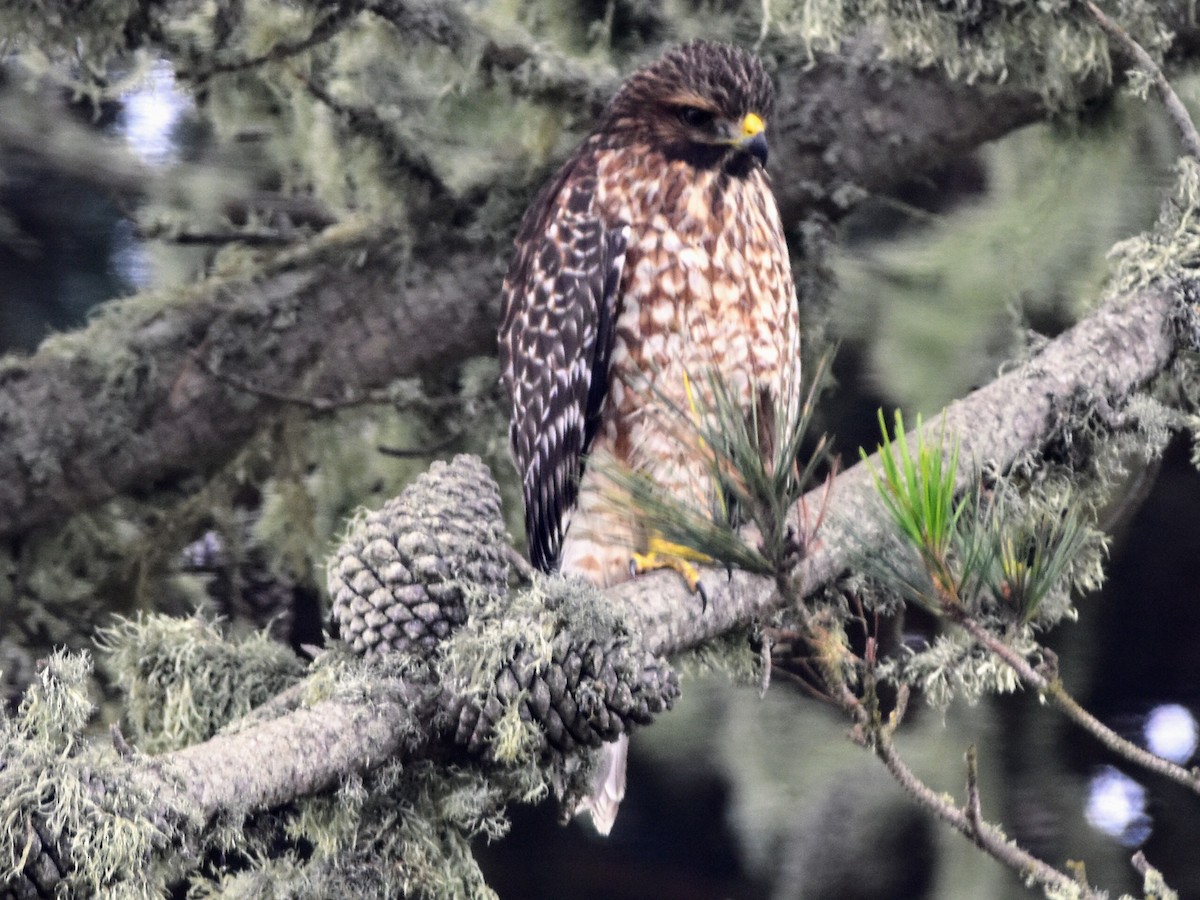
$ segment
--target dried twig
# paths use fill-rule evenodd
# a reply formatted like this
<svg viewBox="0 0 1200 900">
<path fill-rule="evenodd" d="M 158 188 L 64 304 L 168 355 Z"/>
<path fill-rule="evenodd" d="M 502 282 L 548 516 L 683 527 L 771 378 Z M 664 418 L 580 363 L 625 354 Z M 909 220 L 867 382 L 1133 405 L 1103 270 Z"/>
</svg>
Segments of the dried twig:
<svg viewBox="0 0 1200 900">
<path fill-rule="evenodd" d="M 198 364 L 213 377 L 235 389 L 259 398 L 307 408 L 317 414 L 325 414 L 364 405 L 390 405 L 400 410 L 422 405 L 416 402 L 402 402 L 388 390 L 365 391 L 340 398 L 316 397 L 288 392 L 254 384 L 238 376 L 221 371 L 195 353 Z M 404 459 L 433 457 L 446 450 L 462 437 L 462 432 L 455 431 L 437 442 L 419 447 L 393 447 L 379 444 L 375 449 L 383 455 Z M 451 407 L 457 405 L 456 401 L 450 400 L 442 403 L 430 402 L 429 406 L 435 408 Z"/>
<path fill-rule="evenodd" d="M 975 842 L 979 844 L 979 836 L 983 829 L 984 821 L 982 814 L 980 794 L 978 782 L 977 753 L 975 745 L 971 743 L 966 752 L 967 778 L 966 786 L 967 798 L 965 809 L 968 820 L 972 825 L 975 831 Z"/>
<path fill-rule="evenodd" d="M 1080 885 L 1078 880 L 1032 855 L 1007 838 L 997 825 L 985 821 L 979 813 L 977 788 L 973 797 L 969 794 L 967 808 L 959 808 L 948 797 L 933 790 L 910 769 L 896 749 L 889 730 L 872 717 L 867 708 L 847 687 L 842 689 L 839 699 L 840 704 L 856 723 L 857 730 L 899 785 L 922 807 L 969 839 L 984 852 L 1010 869 L 1048 888 L 1071 892 L 1083 900 L 1098 900 L 1107 895 L 1086 885 Z M 968 778 L 970 783 L 972 770 L 968 753 Z"/>
<path fill-rule="evenodd" d="M 851 740 L 873 751 L 896 781 L 919 805 L 969 839 L 983 852 L 1030 881 L 1039 883 L 1048 889 L 1067 891 L 1083 900 L 1101 900 L 1106 894 L 1093 888 L 1084 881 L 1037 858 L 1008 838 L 999 826 L 985 820 L 982 814 L 978 781 L 976 749 L 973 745 L 967 750 L 967 800 L 963 807 L 957 806 L 950 797 L 935 791 L 909 768 L 894 745 L 893 736 L 906 711 L 909 695 L 907 685 L 901 685 L 895 708 L 886 720 L 881 716 L 876 689 L 873 641 L 869 640 L 866 657 L 853 657 L 837 636 L 813 625 L 810 619 L 807 637 L 819 659 L 844 661 L 851 659 L 857 662 L 863 697 L 859 697 L 838 673 L 836 666 L 823 665 L 818 667 L 828 698 L 841 707 L 854 723 Z M 800 604 L 800 596 L 788 597 L 791 606 Z"/>
<path fill-rule="evenodd" d="M 1070 694 L 1057 676 L 1048 677 L 1033 666 L 1029 661 L 971 617 L 959 614 L 955 619 L 975 640 L 1007 664 L 1027 686 L 1046 696 L 1072 721 L 1099 740 L 1103 745 L 1127 760 L 1178 783 L 1200 795 L 1200 775 L 1149 752 L 1119 735 L 1086 710 Z"/>
<path fill-rule="evenodd" d="M 1200 160 L 1200 135 L 1185 106 L 1166 78 L 1161 68 L 1151 56 L 1124 28 L 1108 16 L 1091 0 L 1084 0 L 1084 6 L 1104 31 L 1119 43 L 1133 58 L 1136 63 L 1153 81 L 1168 114 L 1178 131 L 1189 155 Z"/>
<path fill-rule="evenodd" d="M 206 231 L 178 230 L 167 227 L 154 226 L 146 228 L 137 228 L 134 235 L 142 240 L 159 240 L 180 245 L 221 246 L 237 243 L 253 246 L 274 246 L 295 244 L 308 236 L 297 232 L 289 233 L 273 229 Z"/>
<path fill-rule="evenodd" d="M 239 391 L 259 398 L 297 406 L 301 406 L 322 414 L 359 406 L 376 404 L 380 405 L 394 403 L 395 399 L 387 390 L 365 391 L 340 398 L 316 397 L 275 389 L 256 384 L 231 373 L 222 371 L 213 365 L 199 353 L 193 353 L 193 357 L 199 366 L 215 379 Z"/>
<path fill-rule="evenodd" d="M 337 35 L 366 5 L 359 0 L 335 4 L 304 38 L 294 41 L 277 43 L 264 53 L 254 56 L 222 60 L 216 59 L 201 68 L 193 70 L 178 70 L 177 75 L 182 79 L 202 82 L 215 75 L 243 71 L 292 57 L 328 41 Z"/>
</svg>

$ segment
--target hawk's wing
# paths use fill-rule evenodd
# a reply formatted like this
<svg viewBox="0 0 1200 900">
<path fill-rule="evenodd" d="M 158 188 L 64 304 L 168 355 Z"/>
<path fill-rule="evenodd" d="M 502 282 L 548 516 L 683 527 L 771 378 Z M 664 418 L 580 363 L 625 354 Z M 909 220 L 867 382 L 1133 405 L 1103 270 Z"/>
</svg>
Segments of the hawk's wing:
<svg viewBox="0 0 1200 900">
<path fill-rule="evenodd" d="M 595 177 L 582 170 L 578 164 L 564 167 L 526 214 L 517 238 L 517 250 L 504 285 L 504 313 L 499 335 L 503 376 L 514 406 L 509 440 L 523 483 L 527 532 L 532 562 L 542 571 L 552 571 L 557 565 L 568 516 L 575 503 L 585 455 L 593 441 L 609 386 L 609 374 L 620 283 L 629 231 L 628 226 L 607 227 L 595 207 Z"/>
</svg>

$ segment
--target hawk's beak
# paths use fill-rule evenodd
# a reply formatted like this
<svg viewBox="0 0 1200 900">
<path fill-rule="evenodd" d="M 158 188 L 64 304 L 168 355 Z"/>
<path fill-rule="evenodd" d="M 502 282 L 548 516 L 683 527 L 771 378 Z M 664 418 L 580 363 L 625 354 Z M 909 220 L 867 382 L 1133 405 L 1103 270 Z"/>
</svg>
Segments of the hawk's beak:
<svg viewBox="0 0 1200 900">
<path fill-rule="evenodd" d="M 765 167 L 768 157 L 768 146 L 765 136 L 765 124 L 761 117 L 754 113 L 748 113 L 741 122 L 739 137 L 733 142 L 739 150 L 746 152 L 759 159 Z"/>
</svg>

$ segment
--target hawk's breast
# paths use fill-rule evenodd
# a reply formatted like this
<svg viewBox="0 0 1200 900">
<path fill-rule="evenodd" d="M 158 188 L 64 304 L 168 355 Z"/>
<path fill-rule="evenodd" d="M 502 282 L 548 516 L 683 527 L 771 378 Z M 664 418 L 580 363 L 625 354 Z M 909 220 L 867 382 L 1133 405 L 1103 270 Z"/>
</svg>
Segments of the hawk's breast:
<svg viewBox="0 0 1200 900">
<path fill-rule="evenodd" d="M 688 411 L 687 383 L 700 392 L 715 373 L 747 410 L 763 390 L 778 398 L 796 387 L 790 383 L 798 372 L 799 325 L 795 290 L 777 208 L 765 173 L 756 164 L 741 178 L 719 170 L 698 170 L 683 161 L 669 161 L 642 148 L 610 152 L 599 162 L 597 201 L 607 220 L 631 225 L 621 289 L 608 402 L 603 415 L 603 433 L 619 460 L 659 475 L 659 466 L 686 466 L 683 447 L 653 412 L 669 405 Z"/>
</svg>

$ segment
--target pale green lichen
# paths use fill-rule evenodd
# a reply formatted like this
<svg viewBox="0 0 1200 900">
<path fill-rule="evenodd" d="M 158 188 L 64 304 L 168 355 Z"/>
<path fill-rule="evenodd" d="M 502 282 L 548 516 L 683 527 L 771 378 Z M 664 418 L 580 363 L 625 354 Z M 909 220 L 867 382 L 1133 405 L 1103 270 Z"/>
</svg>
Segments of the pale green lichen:
<svg viewBox="0 0 1200 900">
<path fill-rule="evenodd" d="M 762 638 L 742 630 L 735 630 L 703 643 L 692 650 L 673 659 L 673 663 L 682 675 L 694 679 L 716 674 L 727 678 L 734 684 L 742 686 L 761 686 L 764 675 L 763 667 L 764 657 L 754 646 L 761 646 Z"/>
<path fill-rule="evenodd" d="M 170 811 L 159 805 L 151 810 L 151 799 L 131 778 L 129 769 L 113 750 L 86 738 L 84 732 L 95 710 L 89 695 L 92 662 L 86 655 L 57 652 L 43 662 L 35 682 L 27 690 L 14 719 L 0 715 L 0 745 L 5 749 L 0 764 L 0 882 L 11 884 L 21 879 L 24 868 L 37 862 L 31 836 L 38 829 L 65 854 L 66 870 L 59 888 L 60 895 L 148 899 L 161 897 L 169 872 L 156 853 L 168 842 Z"/>
<path fill-rule="evenodd" d="M 1169 284 L 1194 279 L 1200 268 L 1200 161 L 1182 157 L 1177 164 L 1175 187 L 1163 203 L 1158 223 L 1153 230 L 1118 243 L 1110 252 L 1116 264 L 1111 289 L 1118 294 L 1129 294 L 1154 284 Z"/>
<path fill-rule="evenodd" d="M 133 743 L 145 752 L 158 753 L 198 743 L 214 735 L 225 724 L 244 715 L 297 680 L 303 667 L 291 650 L 258 631 L 238 640 L 223 632 L 216 622 L 197 617 L 183 619 L 157 615 L 142 615 L 132 620 L 121 620 L 101 632 L 98 643 L 114 682 L 125 696 L 125 717 Z"/>
<path fill-rule="evenodd" d="M 512 790 L 502 782 L 491 782 L 475 771 L 421 761 L 406 764 L 386 763 L 363 776 L 348 776 L 336 792 L 297 801 L 294 813 L 283 818 L 265 820 L 259 830 L 252 821 L 244 834 L 233 833 L 235 848 L 246 854 L 248 845 L 260 848 L 250 853 L 248 871 L 220 874 L 214 881 L 195 874 L 190 896 L 216 898 L 280 896 L 310 900 L 332 896 L 375 898 L 407 897 L 447 900 L 495 897 L 486 885 L 470 851 L 471 840 L 500 838 L 508 829 L 503 807 Z M 288 841 L 303 843 L 312 849 L 302 857 L 294 852 L 280 852 L 279 824 Z"/>
<path fill-rule="evenodd" d="M 990 695 L 1013 693 L 1020 687 L 1020 680 L 1011 667 L 994 655 L 977 644 L 964 631 L 952 631 L 938 636 L 925 648 L 915 652 L 907 650 L 882 662 L 879 666 L 878 675 L 881 681 L 907 685 L 919 691 L 931 707 L 945 711 L 955 699 L 962 699 L 971 705 Z M 1017 652 L 1032 652 L 1036 646 L 1027 633 L 1010 637 L 1009 641 Z"/>
<path fill-rule="evenodd" d="M 921 67 L 937 67 L 955 79 L 967 82 L 988 81 L 1036 90 L 1052 108 L 1067 109 L 1078 104 L 1090 82 L 1106 83 L 1112 76 L 1109 45 L 1102 31 L 1080 6 L 1064 0 L 1030 3 L 965 0 L 935 4 L 924 0 L 797 0 L 771 3 L 771 27 L 785 38 L 799 41 L 810 55 L 837 51 L 844 41 L 867 33 L 880 43 L 884 56 Z M 1169 36 L 1154 5 L 1146 0 L 1133 0 L 1121 6 L 1119 21 L 1145 46 L 1157 54 L 1166 46 Z"/>
</svg>

